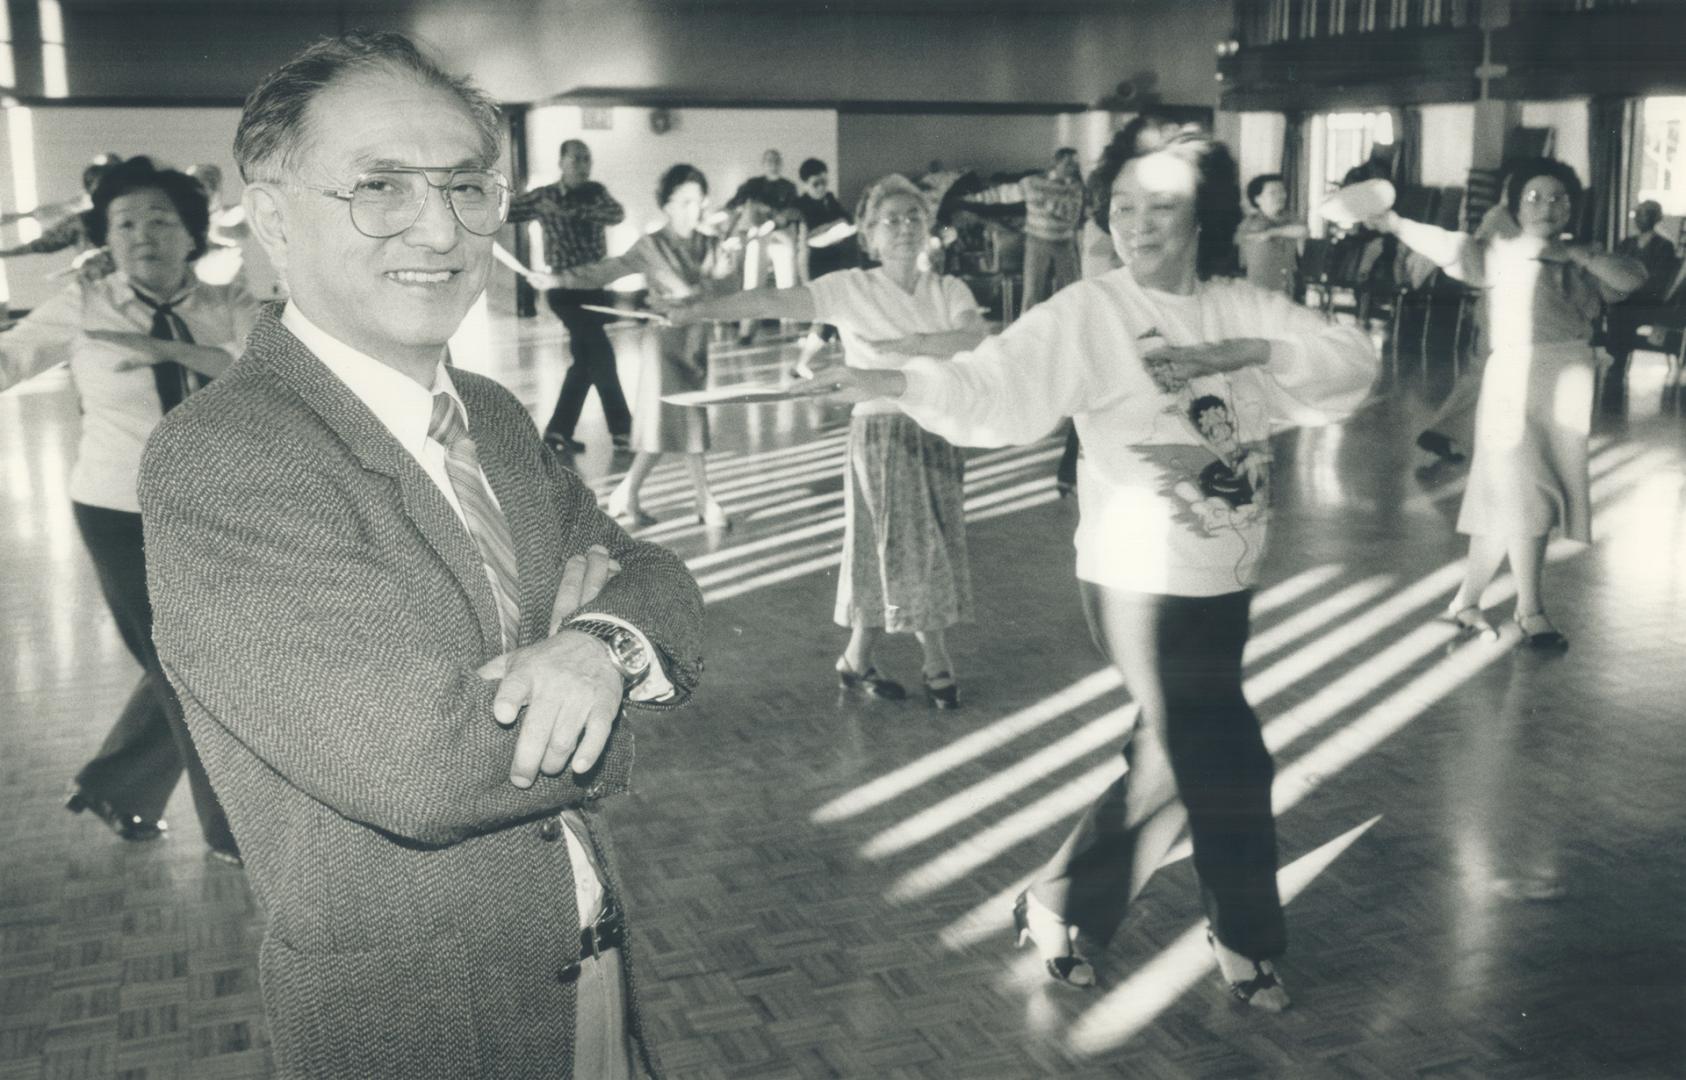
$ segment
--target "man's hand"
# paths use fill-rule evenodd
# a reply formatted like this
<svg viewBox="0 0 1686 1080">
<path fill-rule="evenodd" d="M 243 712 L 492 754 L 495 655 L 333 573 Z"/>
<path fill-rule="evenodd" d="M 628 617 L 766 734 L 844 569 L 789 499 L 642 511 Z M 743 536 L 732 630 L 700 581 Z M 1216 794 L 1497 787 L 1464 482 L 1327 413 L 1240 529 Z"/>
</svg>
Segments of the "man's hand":
<svg viewBox="0 0 1686 1080">
<path fill-rule="evenodd" d="M 530 786 L 537 771 L 554 776 L 571 764 L 576 772 L 586 772 L 597 762 L 619 710 L 623 688 L 620 674 L 609 661 L 602 642 L 578 632 L 557 633 L 562 621 L 594 599 L 620 566 L 601 545 L 593 545 L 586 554 L 572 556 L 566 563 L 551 616 L 548 639 L 496 657 L 477 671 L 482 678 L 502 681 L 493 703 L 494 718 L 506 728 L 520 719 L 521 729 L 511 767 L 511 782 L 522 788 Z"/>
<path fill-rule="evenodd" d="M 622 677 L 610 660 L 604 643 L 588 634 L 566 630 L 507 655 L 507 670 L 492 703 L 497 723 L 506 727 L 521 722 L 510 771 L 510 781 L 519 788 L 531 787 L 537 773 L 557 775 L 570 766 L 576 774 L 587 772 L 597 763 L 619 714 L 624 690 Z"/>
</svg>

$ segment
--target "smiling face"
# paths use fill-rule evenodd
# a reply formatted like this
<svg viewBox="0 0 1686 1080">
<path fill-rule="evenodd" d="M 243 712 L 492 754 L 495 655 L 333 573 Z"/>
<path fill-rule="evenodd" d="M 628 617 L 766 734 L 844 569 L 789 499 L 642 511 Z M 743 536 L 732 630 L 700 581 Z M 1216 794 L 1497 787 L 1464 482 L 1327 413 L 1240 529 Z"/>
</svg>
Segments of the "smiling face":
<svg viewBox="0 0 1686 1080">
<path fill-rule="evenodd" d="M 829 189 L 829 174 L 825 172 L 818 172 L 802 182 L 803 191 L 810 197 L 816 199 L 822 198 Z"/>
<path fill-rule="evenodd" d="M 1170 291 L 1182 291 L 1194 285 L 1198 231 L 1195 218 L 1196 172 L 1191 164 L 1169 153 L 1155 153 L 1126 162 L 1113 186 L 1109 214 L 1109 229 L 1116 253 L 1140 285 Z"/>
<path fill-rule="evenodd" d="M 371 73 L 333 82 L 310 102 L 299 164 L 286 184 L 261 184 L 276 215 L 260 233 L 287 282 L 293 302 L 315 325 L 346 344 L 410 374 L 429 378 L 443 347 L 481 291 L 490 266 L 493 237 L 476 236 L 461 227 L 437 190 L 430 189 L 418 219 L 406 231 L 382 240 L 363 236 L 353 225 L 347 202 L 293 185 L 349 189 L 359 173 L 382 166 L 491 167 L 483 157 L 482 135 L 465 106 L 451 93 L 398 73 Z M 433 173 L 427 179 L 443 185 L 445 173 Z"/>
<path fill-rule="evenodd" d="M 1563 184 L 1553 176 L 1538 176 L 1531 179 L 1524 185 L 1517 211 L 1517 219 L 1524 235 L 1547 239 L 1561 235 L 1568 226 L 1572 211 L 1571 199 Z"/>
<path fill-rule="evenodd" d="M 868 239 L 870 248 L 875 257 L 885 264 L 908 263 L 915 261 L 925 248 L 930 229 L 930 216 L 921 200 L 910 194 L 892 194 L 879 201 L 868 224 Z"/>
<path fill-rule="evenodd" d="M 182 284 L 188 273 L 188 260 L 195 244 L 170 198 L 160 189 L 142 187 L 112 200 L 107 209 L 107 240 L 115 265 L 134 282 L 165 299 Z"/>
</svg>

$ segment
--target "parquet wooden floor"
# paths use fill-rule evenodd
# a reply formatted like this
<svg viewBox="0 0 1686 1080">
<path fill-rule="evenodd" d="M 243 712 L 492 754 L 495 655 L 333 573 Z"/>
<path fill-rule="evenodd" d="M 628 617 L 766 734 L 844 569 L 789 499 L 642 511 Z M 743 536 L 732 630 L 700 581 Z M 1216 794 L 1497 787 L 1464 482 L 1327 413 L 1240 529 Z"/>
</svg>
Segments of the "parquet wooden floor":
<svg viewBox="0 0 1686 1080">
<path fill-rule="evenodd" d="M 951 636 L 966 706 L 954 713 L 840 697 L 829 670 L 844 635 L 829 623 L 840 529 L 841 414 L 791 405 L 719 414 L 711 474 L 740 527 L 719 535 L 685 524 L 688 496 L 674 465 L 657 471 L 645 505 L 664 521 L 647 532 L 689 558 L 710 602 L 709 680 L 694 709 L 641 723 L 637 790 L 610 811 L 645 972 L 649 1021 L 675 1080 L 1105 1077 L 1645 1077 L 1686 1075 L 1686 737 L 1686 615 L 1686 425 L 1672 403 L 1658 408 L 1660 365 L 1639 364 L 1628 416 L 1602 420 L 1594 441 L 1595 546 L 1555 551 L 1547 586 L 1572 650 L 1547 659 L 1500 644 L 1455 644 L 1432 618 L 1452 592 L 1462 545 L 1451 532 L 1461 474 L 1423 469 L 1409 439 L 1426 410 L 1417 387 L 1401 388 L 1348 425 L 1278 439 L 1279 514 L 1249 657 L 1249 686 L 1278 761 L 1277 806 L 1292 948 L 1282 968 L 1297 1005 L 1283 1016 L 1256 1015 L 1225 998 L 1203 946 L 1193 872 L 1185 858 L 1164 867 L 1099 963 L 1102 986 L 1086 994 L 1052 986 L 1009 940 L 1009 898 L 1116 768 L 1129 700 L 1087 642 L 1071 580 L 1073 508 L 1051 492 L 1056 443 L 974 455 L 967 490 L 979 619 Z M 0 1079 L 265 1077 L 272 1073 L 254 963 L 261 922 L 239 870 L 205 860 L 185 787 L 170 806 L 171 837 L 129 846 L 58 802 L 66 780 L 96 745 L 136 675 L 107 617 L 63 494 L 77 425 L 73 395 L 50 378 L 0 399 Z M 544 418 L 560 378 L 555 323 L 495 321 L 488 366 Z M 789 357 L 767 348 L 719 356 L 720 378 L 766 377 Z M 606 491 L 615 477 L 594 404 L 580 468 Z M 879 665 L 916 681 L 917 648 L 892 639 Z M 1509 614 L 1502 580 L 1488 607 Z"/>
</svg>

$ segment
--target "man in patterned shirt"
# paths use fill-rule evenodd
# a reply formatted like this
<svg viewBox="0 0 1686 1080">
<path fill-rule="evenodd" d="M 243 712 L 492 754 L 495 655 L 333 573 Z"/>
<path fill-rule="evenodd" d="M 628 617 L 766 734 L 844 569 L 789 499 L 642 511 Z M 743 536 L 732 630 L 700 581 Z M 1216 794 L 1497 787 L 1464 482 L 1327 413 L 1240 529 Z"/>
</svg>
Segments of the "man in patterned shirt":
<svg viewBox="0 0 1686 1080">
<path fill-rule="evenodd" d="M 574 361 L 566 373 L 556 406 L 544 432 L 544 442 L 556 451 L 580 452 L 585 446 L 572 437 L 589 390 L 595 385 L 615 449 L 630 448 L 631 416 L 618 376 L 613 348 L 604 328 L 610 317 L 582 310 L 580 304 L 613 305 L 613 299 L 600 290 L 546 290 L 545 300 L 566 328 Z M 571 139 L 562 142 L 559 153 L 560 178 L 554 183 L 539 187 L 513 199 L 508 218 L 510 225 L 536 221 L 542 225 L 546 260 L 551 271 L 560 271 L 605 258 L 605 228 L 625 220 L 624 207 L 600 184 L 590 180 L 591 152 L 583 141 Z"/>
</svg>

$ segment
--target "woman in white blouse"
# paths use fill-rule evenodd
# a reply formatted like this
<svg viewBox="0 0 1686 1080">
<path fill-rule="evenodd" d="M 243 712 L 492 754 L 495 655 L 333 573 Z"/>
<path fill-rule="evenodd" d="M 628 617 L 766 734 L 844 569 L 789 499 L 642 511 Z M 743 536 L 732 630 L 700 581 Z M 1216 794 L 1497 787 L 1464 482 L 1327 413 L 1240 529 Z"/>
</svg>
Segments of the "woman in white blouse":
<svg viewBox="0 0 1686 1080">
<path fill-rule="evenodd" d="M 108 170 L 94 191 L 89 230 L 92 243 L 109 247 L 117 271 L 101 279 L 75 280 L 0 336 L 0 391 L 68 360 L 82 407 L 82 433 L 69 488 L 75 518 L 124 641 L 145 672 L 96 756 L 78 774 L 66 806 L 73 811 L 92 810 L 125 840 L 152 840 L 163 832 L 162 810 L 185 768 L 211 854 L 237 863 L 238 849 L 181 719 L 181 711 L 153 649 L 137 489 L 138 467 L 145 441 L 165 412 L 204 381 L 222 372 L 241 351 L 260 306 L 240 278 L 215 286 L 197 280 L 190 263 L 207 249 L 208 207 L 203 187 L 182 172 L 156 169 L 149 159 L 139 156 Z"/>
<path fill-rule="evenodd" d="M 959 705 L 958 688 L 946 644 L 946 629 L 971 617 L 972 599 L 963 512 L 963 456 L 953 445 L 909 420 L 892 402 L 872 401 L 857 404 L 851 419 L 845 498 L 845 540 L 834 620 L 852 631 L 850 640 L 835 666 L 841 686 L 892 700 L 905 698 L 905 688 L 877 671 L 873 649 L 884 632 L 914 633 L 923 650 L 923 685 L 929 704 L 945 709 Z M 773 318 L 814 321 L 839 327 L 846 365 L 865 369 L 901 366 L 908 356 L 877 350 L 876 340 L 914 338 L 926 355 L 943 355 L 976 345 L 988 333 L 974 297 L 961 279 L 934 273 L 922 265 L 935 216 L 923 192 L 905 177 L 891 174 L 869 188 L 858 215 L 862 247 L 880 266 L 834 272 L 794 288 L 753 290 L 667 309 L 676 322 Z"/>
<path fill-rule="evenodd" d="M 921 357 L 899 370 L 823 372 L 811 388 L 835 385 L 846 399 L 886 397 L 924 426 L 967 446 L 1022 443 L 1043 437 L 1065 416 L 1074 417 L 1085 451 L 1080 463 L 1077 565 L 1085 610 L 1097 643 L 1121 672 L 1141 712 L 1123 752 L 1129 768 L 1094 804 L 1014 906 L 1020 944 L 1033 940 L 1054 979 L 1083 987 L 1094 984 L 1094 970 L 1075 948 L 1079 931 L 1105 943 L 1179 832 L 1178 802 L 1185 806 L 1213 949 L 1233 995 L 1251 1005 L 1276 1012 L 1289 1003 L 1273 964 L 1287 945 L 1276 881 L 1276 845 L 1271 806 L 1273 763 L 1241 686 L 1249 607 L 1270 520 L 1270 431 L 1278 423 L 1322 424 L 1345 417 L 1365 399 L 1378 366 L 1365 336 L 1245 282 L 1204 280 L 1227 256 L 1240 212 L 1236 168 L 1226 149 L 1190 135 L 1142 155 L 1122 151 L 1101 161 L 1111 198 L 1097 207 L 1124 267 L 1069 287 L 972 351 L 939 363 Z"/>
</svg>

